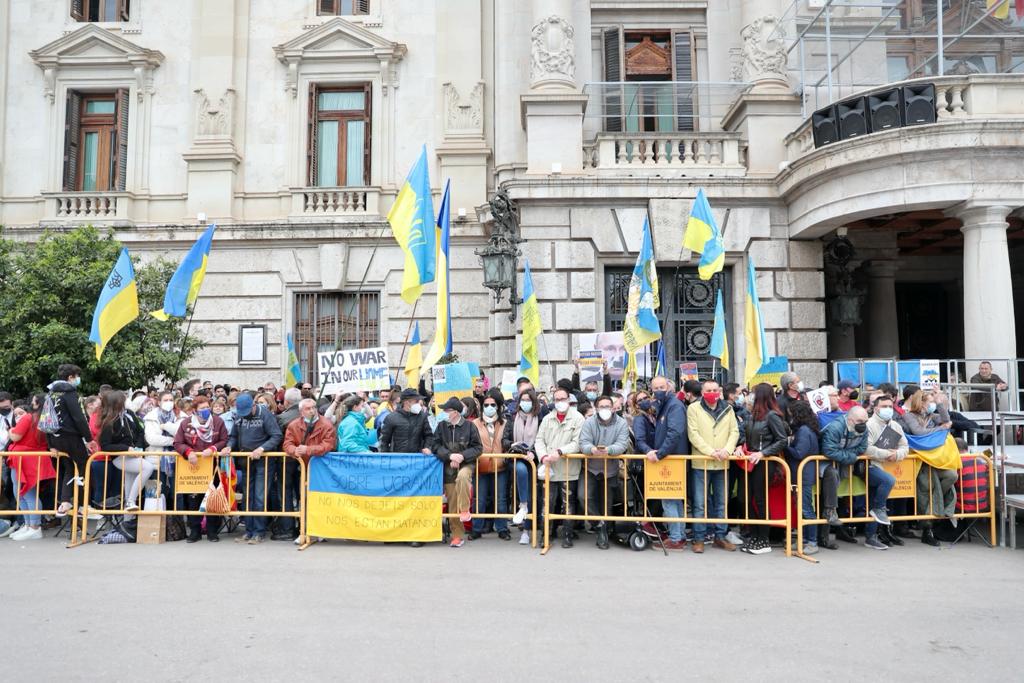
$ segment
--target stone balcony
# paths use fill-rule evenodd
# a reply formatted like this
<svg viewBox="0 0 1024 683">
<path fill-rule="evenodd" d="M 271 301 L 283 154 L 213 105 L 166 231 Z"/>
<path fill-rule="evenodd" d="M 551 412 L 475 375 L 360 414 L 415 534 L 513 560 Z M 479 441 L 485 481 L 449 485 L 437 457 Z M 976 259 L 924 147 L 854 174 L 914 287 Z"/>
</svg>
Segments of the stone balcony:
<svg viewBox="0 0 1024 683">
<path fill-rule="evenodd" d="M 356 215 L 376 215 L 380 213 L 381 190 L 377 187 L 305 187 L 303 188 L 292 188 L 290 217 L 306 217 L 315 218 L 329 216 Z"/>
<path fill-rule="evenodd" d="M 861 135 L 814 149 L 811 120 L 805 121 L 784 139 L 786 157 L 776 178 L 780 195 L 790 207 L 790 237 L 806 239 L 819 236 L 845 223 L 880 213 L 926 209 L 946 209 L 966 201 L 1008 202 L 1020 197 L 1021 162 L 1024 145 L 1024 74 L 979 74 L 967 76 L 938 77 L 894 83 L 864 91 L 863 95 L 898 87 L 906 83 L 934 83 L 936 95 L 936 121 Z"/>
<path fill-rule="evenodd" d="M 606 133 L 599 133 L 594 142 L 584 147 L 584 167 L 592 169 L 600 175 L 666 175 L 717 177 L 733 177 L 746 175 L 746 142 L 740 133 L 726 132 L 632 133 Z"/>
<path fill-rule="evenodd" d="M 77 224 L 81 223 L 108 224 L 130 222 L 133 194 L 128 192 L 107 191 L 109 192 L 61 192 L 43 193 L 45 203 L 43 223 L 58 224 Z"/>
</svg>

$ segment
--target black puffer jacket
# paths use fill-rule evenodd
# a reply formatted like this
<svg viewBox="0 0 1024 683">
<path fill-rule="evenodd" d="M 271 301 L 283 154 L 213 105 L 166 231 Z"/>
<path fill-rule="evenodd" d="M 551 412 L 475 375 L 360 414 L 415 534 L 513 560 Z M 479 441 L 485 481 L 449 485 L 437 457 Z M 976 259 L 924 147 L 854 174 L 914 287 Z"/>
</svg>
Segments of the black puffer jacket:
<svg viewBox="0 0 1024 683">
<path fill-rule="evenodd" d="M 433 448 L 434 454 L 444 465 L 444 476 L 446 484 L 455 480 L 458 470 L 450 466 L 450 456 L 454 453 L 461 453 L 464 458 L 460 467 L 472 466 L 482 453 L 482 444 L 479 431 L 474 423 L 462 418 L 457 426 L 446 421 L 439 423 L 434 435 Z"/>
<path fill-rule="evenodd" d="M 380 452 L 405 453 L 419 453 L 425 448 L 430 448 L 433 441 L 433 435 L 430 428 L 427 414 L 425 410 L 417 415 L 401 409 L 389 412 L 383 423 L 379 437 Z"/>
<path fill-rule="evenodd" d="M 88 423 L 81 406 L 78 393 L 74 385 L 64 380 L 58 380 L 48 385 L 48 390 L 53 396 L 55 406 L 61 425 L 59 433 L 53 436 L 80 438 L 90 442 L 92 438 Z"/>
</svg>

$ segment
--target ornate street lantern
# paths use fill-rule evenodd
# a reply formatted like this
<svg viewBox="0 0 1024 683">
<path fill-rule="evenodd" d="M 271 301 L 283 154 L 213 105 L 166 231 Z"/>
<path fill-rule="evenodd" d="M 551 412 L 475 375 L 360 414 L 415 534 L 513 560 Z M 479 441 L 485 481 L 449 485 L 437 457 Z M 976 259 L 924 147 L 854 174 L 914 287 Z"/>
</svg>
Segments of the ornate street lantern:
<svg viewBox="0 0 1024 683">
<path fill-rule="evenodd" d="M 488 244 L 482 249 L 475 252 L 480 258 L 484 274 L 483 286 L 493 291 L 496 305 L 502 301 L 504 290 L 509 290 L 508 298 L 511 310 L 509 316 L 510 322 L 515 322 L 518 306 L 523 301 L 518 297 L 517 274 L 518 257 L 522 254 L 517 245 L 526 240 L 519 237 L 518 212 L 504 189 L 500 189 L 489 203 L 493 220 L 493 227 Z"/>
</svg>

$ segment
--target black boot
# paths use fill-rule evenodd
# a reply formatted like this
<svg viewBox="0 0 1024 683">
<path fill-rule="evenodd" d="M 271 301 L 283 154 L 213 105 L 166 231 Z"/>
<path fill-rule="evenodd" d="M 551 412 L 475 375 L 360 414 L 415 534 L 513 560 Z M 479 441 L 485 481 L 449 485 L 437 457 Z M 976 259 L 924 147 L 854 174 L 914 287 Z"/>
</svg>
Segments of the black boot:
<svg viewBox="0 0 1024 683">
<path fill-rule="evenodd" d="M 893 525 L 893 535 L 902 538 L 918 538 L 911 530 L 909 526 L 906 522 L 898 522 Z"/>
<path fill-rule="evenodd" d="M 573 548 L 573 531 L 569 523 L 563 523 L 560 528 L 560 532 L 562 537 L 562 548 Z"/>
<path fill-rule="evenodd" d="M 597 525 L 596 531 L 597 535 L 596 545 L 599 549 L 609 549 L 609 538 L 606 523 L 602 522 Z"/>
<path fill-rule="evenodd" d="M 856 538 L 846 525 L 835 527 L 835 535 L 837 539 L 848 543 L 855 544 L 857 543 Z"/>
<path fill-rule="evenodd" d="M 903 540 L 892 534 L 889 529 L 883 526 L 879 526 L 878 535 L 879 540 L 889 546 L 901 546 L 905 545 Z"/>
<path fill-rule="evenodd" d="M 939 547 L 940 543 L 935 537 L 932 530 L 931 525 L 923 529 L 921 540 L 922 543 L 935 547 Z"/>
</svg>

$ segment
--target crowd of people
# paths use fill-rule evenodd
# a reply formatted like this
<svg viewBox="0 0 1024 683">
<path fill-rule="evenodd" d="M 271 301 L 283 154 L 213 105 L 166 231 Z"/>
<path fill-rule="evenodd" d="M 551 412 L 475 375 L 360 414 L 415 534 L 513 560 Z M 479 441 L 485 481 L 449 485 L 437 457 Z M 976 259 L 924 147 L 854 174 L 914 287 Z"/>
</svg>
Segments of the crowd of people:
<svg viewBox="0 0 1024 683">
<path fill-rule="evenodd" d="M 578 372 L 543 391 L 521 377 L 511 397 L 477 377 L 472 394 L 437 405 L 426 386 L 322 397 L 309 382 L 286 388 L 269 382 L 254 391 L 192 379 L 177 389 L 124 391 L 103 385 L 95 396 L 79 396 L 82 369 L 65 363 L 45 391 L 17 400 L 0 390 L 0 451 L 5 451 L 1 505 L 30 513 L 0 518 L 0 535 L 25 542 L 42 538 L 44 500 L 55 501 L 56 518 L 71 516 L 75 491 L 94 508 L 117 507 L 131 520 L 157 475 L 161 495 L 176 501 L 176 510 L 205 511 L 204 494 L 175 495 L 173 471 L 179 455 L 195 465 L 199 456 L 215 456 L 232 474 L 231 487 L 241 507 L 269 515 L 247 516 L 235 542 L 258 544 L 268 540 L 301 542 L 295 516 L 301 497 L 298 461 L 335 453 L 423 453 L 444 463 L 444 494 L 459 523 L 450 524 L 452 548 L 492 532 L 507 542 L 518 527 L 520 545 L 531 543 L 527 517 L 533 509 L 568 549 L 586 532 L 602 550 L 622 539 L 614 523 L 598 519 L 636 503 L 653 517 L 723 519 L 775 519 L 788 494 L 778 461 L 803 478 L 803 519 L 828 521 L 805 527 L 803 554 L 838 548 L 834 539 L 858 544 L 855 527 L 840 518 L 871 518 L 863 527 L 864 546 L 882 551 L 913 537 L 937 546 L 932 521 L 893 525 L 888 514 L 932 514 L 955 526 L 957 472 L 921 464 L 915 500 L 888 500 L 895 480 L 881 465 L 902 460 L 910 453 L 905 434 L 924 435 L 943 429 L 972 429 L 956 414 L 946 393 L 914 386 L 865 387 L 863 398 L 850 381 L 827 387 L 829 410 L 812 410 L 802 379 L 792 372 L 781 375 L 780 388 L 687 380 L 679 390 L 661 375 L 627 393 L 615 390 L 609 377 L 580 385 Z M 665 550 L 704 553 L 707 547 L 759 555 L 788 540 L 783 530 L 768 524 L 643 523 L 642 531 Z M 653 462 L 678 453 L 705 457 L 689 460 L 686 499 L 639 501 L 640 489 L 626 490 L 628 460 L 613 457 L 636 453 Z M 187 515 L 187 542 L 218 541 L 228 515 Z M 857 475 L 866 481 L 866 496 L 838 496 L 841 480 Z M 535 478 L 551 482 L 550 510 L 543 510 L 531 493 Z M 546 522 L 549 513 L 589 515 L 591 522 Z M 64 452 L 67 459 L 17 455 L 50 450 Z M 80 488 L 91 453 L 90 492 Z M 824 454 L 817 466 L 798 466 L 805 458 Z M 495 520 L 473 516 L 488 511 L 507 516 Z M 146 456 L 102 455 L 142 450 Z M 289 458 L 260 457 L 282 450 Z M 520 458 L 480 457 L 516 453 Z"/>
</svg>

